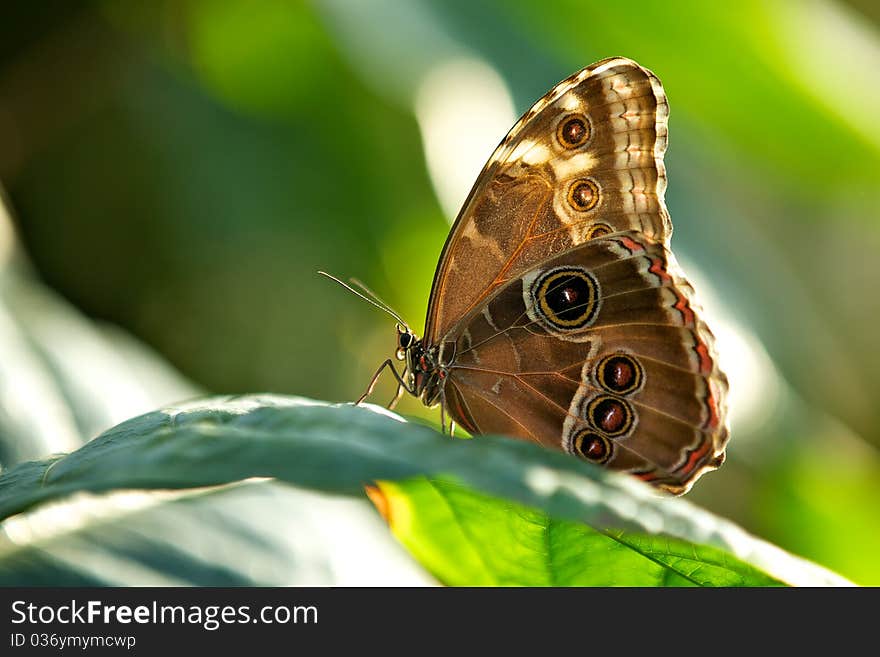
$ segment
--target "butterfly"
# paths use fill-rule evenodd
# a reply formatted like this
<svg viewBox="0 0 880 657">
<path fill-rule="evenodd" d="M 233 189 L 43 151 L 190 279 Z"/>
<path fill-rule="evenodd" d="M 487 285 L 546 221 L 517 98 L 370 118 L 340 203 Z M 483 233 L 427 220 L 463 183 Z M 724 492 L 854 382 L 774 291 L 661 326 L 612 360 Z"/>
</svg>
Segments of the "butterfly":
<svg viewBox="0 0 880 657">
<path fill-rule="evenodd" d="M 634 476 L 676 495 L 687 492 L 699 476 L 723 464 L 729 432 L 726 419 L 727 378 L 718 366 L 713 335 L 701 317 L 702 312 L 669 247 L 672 225 L 665 205 L 668 102 L 658 77 L 634 61 L 617 56 L 592 64 L 559 83 L 518 120 L 486 163 L 454 223 L 439 260 L 430 297 L 424 336 L 420 338 L 398 317 L 396 358 L 405 364 L 401 375 L 390 358 L 382 364 L 358 404 L 370 394 L 382 371 L 389 367 L 399 383 L 395 402 L 404 390 L 431 407 L 440 404 L 444 427 L 446 414 L 472 434 L 499 434 L 528 440 Z"/>
</svg>

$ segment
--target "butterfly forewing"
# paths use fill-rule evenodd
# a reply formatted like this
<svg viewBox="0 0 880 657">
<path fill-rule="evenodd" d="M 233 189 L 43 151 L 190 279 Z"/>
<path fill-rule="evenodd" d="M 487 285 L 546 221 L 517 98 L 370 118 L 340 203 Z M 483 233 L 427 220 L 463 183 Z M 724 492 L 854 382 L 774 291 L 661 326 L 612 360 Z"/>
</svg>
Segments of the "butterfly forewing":
<svg viewBox="0 0 880 657">
<path fill-rule="evenodd" d="M 509 132 L 479 176 L 451 232 L 437 268 L 428 311 L 425 338 L 435 343 L 454 330 L 456 323 L 500 286 L 552 256 L 603 234 L 633 229 L 661 242 L 667 242 L 672 230 L 663 199 L 666 183 L 663 156 L 666 147 L 668 106 L 662 87 L 654 74 L 628 59 L 613 58 L 591 65 L 559 84 L 532 107 Z"/>
</svg>

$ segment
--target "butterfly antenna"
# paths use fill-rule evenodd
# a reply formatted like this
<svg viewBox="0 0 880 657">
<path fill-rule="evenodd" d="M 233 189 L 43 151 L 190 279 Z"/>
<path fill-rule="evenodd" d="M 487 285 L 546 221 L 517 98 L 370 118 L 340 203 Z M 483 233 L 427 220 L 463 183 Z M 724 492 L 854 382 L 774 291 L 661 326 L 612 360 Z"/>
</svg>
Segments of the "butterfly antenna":
<svg viewBox="0 0 880 657">
<path fill-rule="evenodd" d="M 350 277 L 349 281 L 352 285 L 362 290 L 366 294 L 381 305 L 386 309 L 393 312 L 392 307 L 363 282 L 356 278 Z"/>
<path fill-rule="evenodd" d="M 362 283 L 356 279 L 351 279 L 352 283 L 363 289 L 366 294 L 362 293 L 355 289 L 350 285 L 332 275 L 322 271 L 318 271 L 318 274 L 330 279 L 352 293 L 395 318 L 403 327 L 410 331 L 408 324 L 392 309 L 374 293 Z"/>
</svg>

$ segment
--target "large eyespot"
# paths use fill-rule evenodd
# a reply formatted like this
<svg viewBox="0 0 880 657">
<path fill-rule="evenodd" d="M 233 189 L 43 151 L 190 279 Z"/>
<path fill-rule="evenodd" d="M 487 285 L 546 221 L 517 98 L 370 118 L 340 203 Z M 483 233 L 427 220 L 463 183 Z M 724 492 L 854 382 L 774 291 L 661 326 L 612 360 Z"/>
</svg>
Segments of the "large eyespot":
<svg viewBox="0 0 880 657">
<path fill-rule="evenodd" d="M 634 414 L 632 409 L 626 401 L 609 395 L 600 395 L 589 402 L 586 409 L 585 416 L 594 428 L 611 437 L 618 437 L 627 434 L 632 428 L 634 424 Z"/>
<path fill-rule="evenodd" d="M 619 353 L 607 356 L 598 363 L 595 372 L 597 381 L 601 387 L 610 392 L 625 395 L 638 390 L 642 385 L 644 378 L 644 372 L 637 360 L 628 354 Z"/>
<path fill-rule="evenodd" d="M 596 207 L 600 199 L 600 191 L 598 186 L 592 179 L 581 179 L 576 181 L 570 186 L 567 197 L 569 203 L 575 210 L 583 212 L 589 211 Z"/>
<path fill-rule="evenodd" d="M 586 143 L 590 139 L 591 130 L 589 120 L 582 114 L 574 114 L 563 118 L 558 125 L 557 130 L 557 136 L 558 140 L 563 147 L 567 149 L 571 149 L 576 148 Z"/>
<path fill-rule="evenodd" d="M 598 314 L 599 305 L 599 286 L 594 276 L 584 269 L 569 267 L 552 269 L 539 277 L 532 286 L 532 296 L 533 306 L 538 316 L 556 328 L 566 330 L 583 328 L 593 322 Z"/>
<path fill-rule="evenodd" d="M 571 441 L 571 451 L 586 460 L 598 464 L 604 464 L 610 459 L 613 449 L 611 442 L 603 435 L 587 429 L 582 429 L 575 434 Z"/>
</svg>

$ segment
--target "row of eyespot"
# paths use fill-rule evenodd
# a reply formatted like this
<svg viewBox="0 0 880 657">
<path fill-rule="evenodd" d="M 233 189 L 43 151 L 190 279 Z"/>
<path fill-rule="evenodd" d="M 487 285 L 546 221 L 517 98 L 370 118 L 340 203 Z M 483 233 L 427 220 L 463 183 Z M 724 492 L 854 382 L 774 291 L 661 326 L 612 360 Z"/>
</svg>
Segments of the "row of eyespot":
<svg viewBox="0 0 880 657">
<path fill-rule="evenodd" d="M 602 394 L 595 397 L 587 403 L 583 415 L 591 426 L 577 432 L 572 439 L 572 448 L 575 453 L 592 462 L 601 464 L 609 460 L 613 452 L 613 447 L 609 439 L 625 436 L 634 426 L 635 415 L 631 405 L 620 396 L 632 394 L 642 387 L 644 380 L 644 372 L 636 360 L 628 354 L 612 354 L 601 360 L 595 369 L 595 378 L 600 387 L 613 394 Z"/>
<path fill-rule="evenodd" d="M 582 329 L 593 320 L 598 309 L 598 285 L 594 278 L 584 271 L 574 269 L 555 272 L 542 278 L 535 286 L 535 306 L 539 313 L 557 329 Z M 572 447 L 577 454 L 593 462 L 604 463 L 610 458 L 613 449 L 608 438 L 625 435 L 632 427 L 635 413 L 627 402 L 615 395 L 599 395 L 588 403 L 584 415 L 593 428 L 580 430 L 573 438 Z M 596 379 L 601 387 L 618 395 L 630 394 L 641 387 L 644 377 L 642 369 L 632 357 L 624 354 L 614 354 L 603 359 L 596 368 Z M 591 136 L 590 122 L 583 114 L 573 114 L 558 122 L 557 139 L 564 148 L 573 149 L 584 145 Z M 584 212 L 594 209 L 600 201 L 600 191 L 597 183 L 588 178 L 575 181 L 569 188 L 567 200 L 574 209 Z M 587 292 L 587 300 L 569 307 L 552 306 L 549 296 L 553 284 L 563 277 L 569 277 L 564 285 L 575 284 L 581 293 Z M 606 224 L 595 224 L 590 230 L 586 239 L 593 239 L 612 232 Z"/>
</svg>

